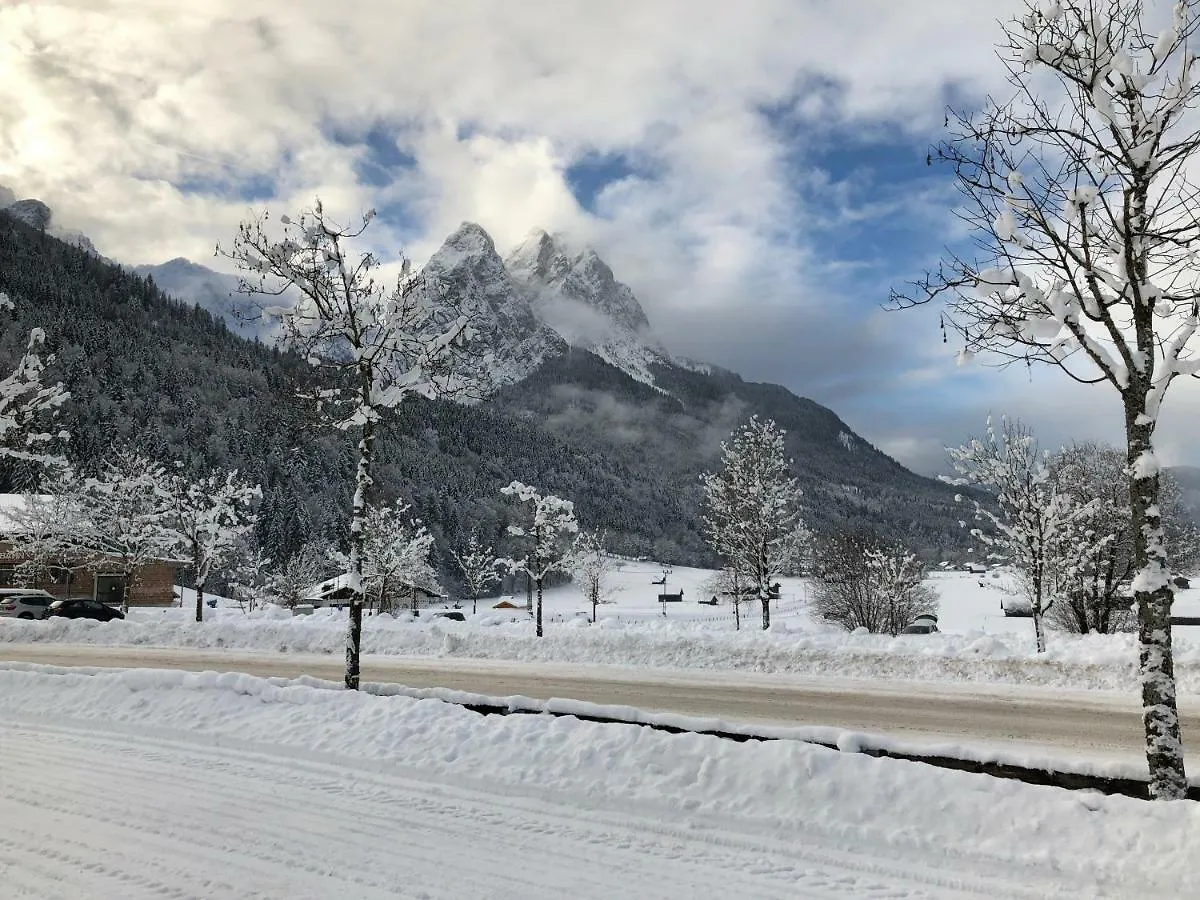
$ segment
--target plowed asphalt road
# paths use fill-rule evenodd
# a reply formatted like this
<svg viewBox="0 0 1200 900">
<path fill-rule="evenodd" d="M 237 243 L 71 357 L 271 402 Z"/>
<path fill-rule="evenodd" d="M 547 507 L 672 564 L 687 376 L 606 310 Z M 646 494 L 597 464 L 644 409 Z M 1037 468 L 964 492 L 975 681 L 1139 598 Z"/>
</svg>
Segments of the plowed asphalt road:
<svg viewBox="0 0 1200 900">
<path fill-rule="evenodd" d="M 1142 751 L 1142 731 L 1137 696 L 1114 693 L 932 683 L 830 679 L 734 672 L 682 672 L 588 665 L 539 664 L 492 660 L 363 656 L 363 679 L 422 687 L 442 687 L 496 696 L 520 695 L 537 698 L 563 698 L 720 719 L 731 722 L 831 726 L 914 739 L 1066 751 L 1094 759 L 1139 759 Z M 340 681 L 343 662 L 335 656 L 234 651 L 105 647 L 57 644 L 0 645 L 0 659 L 66 666 L 138 667 L 246 672 L 253 675 L 291 677 L 303 674 Z M 1189 697 L 1181 704 L 1185 731 L 1200 720 L 1200 703 Z"/>
</svg>

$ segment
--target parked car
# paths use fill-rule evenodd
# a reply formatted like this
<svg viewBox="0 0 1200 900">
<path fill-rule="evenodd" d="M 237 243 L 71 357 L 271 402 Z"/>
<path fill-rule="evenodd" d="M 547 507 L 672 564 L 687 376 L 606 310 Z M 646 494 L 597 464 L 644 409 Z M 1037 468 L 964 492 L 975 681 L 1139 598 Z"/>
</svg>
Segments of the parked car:
<svg viewBox="0 0 1200 900">
<path fill-rule="evenodd" d="M 57 616 L 75 619 L 79 618 L 95 620 L 105 622 L 115 619 L 125 619 L 124 613 L 101 602 L 88 598 L 74 598 L 76 599 L 56 600 L 49 605 L 47 616 Z"/>
<path fill-rule="evenodd" d="M 1003 612 L 1006 617 L 1023 617 L 1028 618 L 1033 616 L 1032 604 L 1027 598 L 1021 597 L 1005 596 L 1001 601 L 1001 607 Z"/>
<path fill-rule="evenodd" d="M 926 634 L 938 632 L 937 621 L 937 616 L 930 614 L 923 614 L 916 617 L 911 624 L 903 629 L 900 633 L 905 635 Z"/>
<path fill-rule="evenodd" d="M 49 605 L 54 601 L 53 596 L 43 590 L 29 589 L 9 589 L 0 589 L 0 616 L 7 617 L 13 617 L 29 620 L 46 618 Z"/>
</svg>

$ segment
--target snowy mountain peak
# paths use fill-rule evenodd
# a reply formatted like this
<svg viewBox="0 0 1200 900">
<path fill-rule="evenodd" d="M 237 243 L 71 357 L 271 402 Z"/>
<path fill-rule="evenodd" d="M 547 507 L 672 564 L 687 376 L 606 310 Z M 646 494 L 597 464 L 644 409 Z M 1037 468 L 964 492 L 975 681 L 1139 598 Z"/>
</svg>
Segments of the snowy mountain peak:
<svg viewBox="0 0 1200 900">
<path fill-rule="evenodd" d="M 631 289 L 616 279 L 611 268 L 590 246 L 576 251 L 562 236 L 553 236 L 540 229 L 532 232 L 505 259 L 508 270 L 534 293 L 536 314 L 571 344 L 589 349 L 638 380 L 653 384 L 649 364 L 665 361 L 666 354 L 651 333 L 648 319 Z"/>
<path fill-rule="evenodd" d="M 498 256 L 491 236 L 479 225 L 473 222 L 464 222 L 445 239 L 442 249 L 451 248 L 465 255 Z"/>
<path fill-rule="evenodd" d="M 464 222 L 431 257 L 421 272 L 431 281 L 440 284 L 473 320 L 491 357 L 490 370 L 492 388 L 518 381 L 527 376 L 546 359 L 561 352 L 565 347 L 564 341 L 534 313 L 531 293 L 527 287 L 513 277 L 497 253 L 492 237 L 476 223 Z"/>
</svg>

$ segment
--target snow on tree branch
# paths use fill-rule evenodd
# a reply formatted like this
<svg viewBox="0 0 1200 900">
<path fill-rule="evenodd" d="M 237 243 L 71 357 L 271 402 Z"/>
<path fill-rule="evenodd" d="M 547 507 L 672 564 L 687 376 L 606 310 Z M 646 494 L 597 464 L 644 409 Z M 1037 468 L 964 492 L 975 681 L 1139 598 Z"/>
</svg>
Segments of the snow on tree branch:
<svg viewBox="0 0 1200 900">
<path fill-rule="evenodd" d="M 521 504 L 522 512 L 519 524 L 510 524 L 507 528 L 508 535 L 520 539 L 516 542 L 522 552 L 519 556 L 499 558 L 496 562 L 500 568 L 510 573 L 523 573 L 532 579 L 536 587 L 536 607 L 535 620 L 537 637 L 543 636 L 542 603 L 544 578 L 553 572 L 567 572 L 573 537 L 579 530 L 572 502 L 550 494 L 543 494 L 536 488 L 518 481 L 514 481 L 500 490 L 502 494 L 512 497 Z"/>
<path fill-rule="evenodd" d="M 759 598 L 762 608 L 764 630 L 770 627 L 769 603 L 773 582 L 799 564 L 809 535 L 801 520 L 800 499 L 802 493 L 796 480 L 789 474 L 789 463 L 784 454 L 784 432 L 772 421 L 754 417 L 733 435 L 731 443 L 722 443 L 724 469 L 720 472 L 701 475 L 707 505 L 703 520 L 711 545 L 727 566 L 737 571 Z"/>
</svg>

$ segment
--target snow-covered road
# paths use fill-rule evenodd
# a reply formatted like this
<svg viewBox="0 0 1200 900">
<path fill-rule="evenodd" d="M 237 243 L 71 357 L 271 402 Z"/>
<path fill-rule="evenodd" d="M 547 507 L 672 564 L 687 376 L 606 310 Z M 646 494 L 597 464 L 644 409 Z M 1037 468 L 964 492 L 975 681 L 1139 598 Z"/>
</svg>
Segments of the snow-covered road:
<svg viewBox="0 0 1200 900">
<path fill-rule="evenodd" d="M 742 672 L 675 672 L 631 667 L 529 663 L 501 660 L 402 658 L 368 655 L 362 660 L 365 681 L 402 683 L 414 687 L 441 687 L 494 696 L 518 695 L 542 699 L 563 698 L 745 723 L 826 726 L 899 736 L 910 739 L 1065 752 L 1099 761 L 1142 762 L 1143 738 L 1137 697 L 1127 693 L 990 686 L 856 680 Z M 293 677 L 303 674 L 338 681 L 342 674 L 342 660 L 330 655 L 53 644 L 0 645 L 0 659 L 69 666 L 148 667 L 247 673 L 267 677 Z M 1185 727 L 1200 720 L 1200 704 L 1191 696 L 1181 701 Z"/>
<path fill-rule="evenodd" d="M 1163 807 L 1117 798 L 1077 798 L 1065 792 L 792 745 L 758 745 L 537 717 L 482 717 L 440 703 L 268 685 L 260 679 L 138 672 L 86 676 L 4 670 L 0 675 L 0 884 L 5 898 L 340 898 L 610 898 L 614 897 L 973 898 L 1133 897 L 1183 884 L 1192 850 L 1192 805 Z"/>
</svg>

